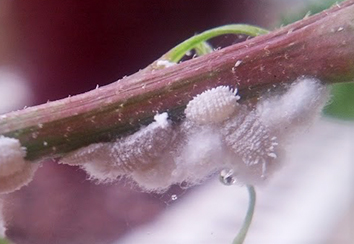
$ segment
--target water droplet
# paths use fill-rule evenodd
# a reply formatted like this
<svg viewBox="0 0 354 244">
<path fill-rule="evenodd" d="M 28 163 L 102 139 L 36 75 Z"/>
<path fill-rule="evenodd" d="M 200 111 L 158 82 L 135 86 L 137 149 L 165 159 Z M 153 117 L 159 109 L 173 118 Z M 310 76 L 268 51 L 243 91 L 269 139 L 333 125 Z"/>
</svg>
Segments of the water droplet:
<svg viewBox="0 0 354 244">
<path fill-rule="evenodd" d="M 219 178 L 222 184 L 223 183 L 225 185 L 232 185 L 237 183 L 237 181 L 233 170 L 231 169 L 223 169 L 225 170 L 221 170 Z"/>
<path fill-rule="evenodd" d="M 178 199 L 177 195 L 173 194 L 171 197 L 171 201 L 172 200 L 174 201 Z"/>
</svg>

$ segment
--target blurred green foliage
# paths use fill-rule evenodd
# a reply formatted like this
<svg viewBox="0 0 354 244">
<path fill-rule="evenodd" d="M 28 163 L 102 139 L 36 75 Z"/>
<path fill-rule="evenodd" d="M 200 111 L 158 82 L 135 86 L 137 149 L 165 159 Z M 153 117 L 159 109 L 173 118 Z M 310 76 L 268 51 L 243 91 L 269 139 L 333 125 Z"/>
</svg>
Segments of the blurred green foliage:
<svg viewBox="0 0 354 244">
<path fill-rule="evenodd" d="M 342 119 L 350 120 L 354 120 L 354 83 L 345 83 L 333 85 L 332 96 L 330 102 L 323 111 L 327 115 L 335 117 Z M 324 10 L 341 1 L 329 0 L 319 0 L 315 1 L 311 1 L 306 8 L 302 10 L 295 13 L 289 13 L 281 17 L 281 24 L 286 25 L 301 19 L 305 16 L 315 14 Z"/>
<path fill-rule="evenodd" d="M 305 8 L 295 12 L 288 12 L 284 15 L 280 17 L 281 24 L 283 25 L 287 25 L 303 18 L 306 16 L 313 15 L 331 7 L 331 6 L 340 2 L 345 1 L 343 0 L 319 0 L 313 1 L 313 0 L 308 2 L 307 6 Z"/>
<path fill-rule="evenodd" d="M 334 116 L 343 119 L 350 120 L 354 120 L 354 83 L 344 83 L 340 84 L 337 84 L 333 86 L 332 93 L 332 97 L 328 106 L 325 107 L 324 113 L 328 115 Z"/>
<path fill-rule="evenodd" d="M 4 239 L 0 238 L 0 244 L 9 244 L 9 242 Z"/>
</svg>

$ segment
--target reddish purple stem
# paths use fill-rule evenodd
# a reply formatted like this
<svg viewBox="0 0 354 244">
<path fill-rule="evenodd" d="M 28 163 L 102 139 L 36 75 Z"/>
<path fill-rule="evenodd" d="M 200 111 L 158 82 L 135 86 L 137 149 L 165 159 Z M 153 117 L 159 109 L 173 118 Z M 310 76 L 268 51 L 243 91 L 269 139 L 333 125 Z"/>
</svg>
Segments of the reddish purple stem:
<svg viewBox="0 0 354 244">
<path fill-rule="evenodd" d="M 249 98 L 257 96 L 259 92 L 280 83 L 292 82 L 298 77 L 303 75 L 316 77 L 326 83 L 346 82 L 354 80 L 354 0 L 348 0 L 321 13 L 272 32 L 185 62 L 165 69 L 155 70 L 143 70 L 135 74 L 108 85 L 92 91 L 75 96 L 14 112 L 0 116 L 0 133 L 5 136 L 18 138 L 23 146 L 27 148 L 27 159 L 34 160 L 60 156 L 68 152 L 89 144 L 101 141 L 109 141 L 134 132 L 143 124 L 147 124 L 152 121 L 155 114 L 167 111 L 172 119 L 177 121 L 183 117 L 183 109 L 190 99 L 197 94 L 207 89 L 221 85 L 237 87 L 243 101 Z"/>
</svg>

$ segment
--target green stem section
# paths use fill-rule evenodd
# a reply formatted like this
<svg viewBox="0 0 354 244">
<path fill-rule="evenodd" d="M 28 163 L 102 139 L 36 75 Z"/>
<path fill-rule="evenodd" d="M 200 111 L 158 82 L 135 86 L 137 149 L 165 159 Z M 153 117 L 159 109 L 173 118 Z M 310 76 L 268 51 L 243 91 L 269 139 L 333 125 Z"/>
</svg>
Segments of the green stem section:
<svg viewBox="0 0 354 244">
<path fill-rule="evenodd" d="M 242 227 L 237 235 L 233 241 L 233 244 L 242 244 L 244 241 L 251 223 L 252 221 L 253 216 L 255 207 L 256 199 L 256 193 L 254 187 L 251 185 L 247 185 L 247 189 L 249 194 L 249 205 L 246 216 L 243 223 Z"/>
<path fill-rule="evenodd" d="M 264 29 L 255 26 L 242 24 L 230 24 L 232 25 L 227 25 L 211 29 L 207 31 L 203 32 L 188 39 L 178 45 L 172 49 L 160 58 L 161 59 L 170 60 L 168 61 L 177 63 L 184 56 L 186 52 L 190 51 L 201 43 L 218 36 L 228 34 L 239 34 L 251 36 L 256 36 L 269 33 Z"/>
<path fill-rule="evenodd" d="M 196 51 L 197 56 L 201 56 L 212 52 L 214 51 L 213 47 L 205 41 L 203 42 L 202 42 L 194 47 L 195 53 Z"/>
</svg>

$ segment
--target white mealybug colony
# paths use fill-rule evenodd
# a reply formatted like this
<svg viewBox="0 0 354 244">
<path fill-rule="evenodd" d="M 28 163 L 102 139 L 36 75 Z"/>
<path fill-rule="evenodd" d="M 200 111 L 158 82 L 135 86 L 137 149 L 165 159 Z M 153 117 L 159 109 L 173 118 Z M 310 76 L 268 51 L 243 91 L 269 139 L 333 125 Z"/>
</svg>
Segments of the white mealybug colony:
<svg viewBox="0 0 354 244">
<path fill-rule="evenodd" d="M 154 122 L 131 135 L 113 142 L 93 144 L 75 151 L 62 158 L 61 163 L 72 165 L 79 165 L 94 179 L 101 181 L 113 181 L 123 176 L 133 179 L 139 186 L 148 191 L 163 191 L 173 184 L 187 183 L 189 185 L 200 183 L 215 172 L 221 172 L 220 177 L 225 184 L 233 184 L 237 182 L 248 184 L 253 184 L 263 181 L 279 167 L 282 157 L 284 144 L 289 136 L 299 128 L 310 124 L 326 103 L 328 96 L 328 90 L 318 80 L 310 78 L 300 78 L 282 92 L 278 94 L 266 94 L 254 105 L 246 105 L 238 103 L 237 89 L 232 89 L 227 86 L 220 86 L 206 91 L 194 97 L 187 105 L 185 111 L 185 119 L 182 123 L 174 125 L 169 121 L 167 113 L 157 114 Z"/>
<path fill-rule="evenodd" d="M 34 163 L 26 162 L 24 158 L 26 154 L 25 148 L 22 148 L 20 143 L 17 139 L 0 136 L 0 194 L 8 193 L 16 190 L 29 183 L 32 179 L 34 174 L 38 167 L 39 163 Z"/>
</svg>

